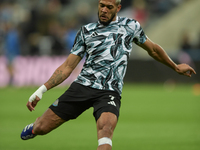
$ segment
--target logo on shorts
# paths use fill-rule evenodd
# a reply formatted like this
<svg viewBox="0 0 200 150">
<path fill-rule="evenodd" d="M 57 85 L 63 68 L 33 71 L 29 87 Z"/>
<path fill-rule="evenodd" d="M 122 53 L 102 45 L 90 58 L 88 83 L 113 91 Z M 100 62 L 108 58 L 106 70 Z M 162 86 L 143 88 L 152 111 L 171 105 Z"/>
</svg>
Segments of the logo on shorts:
<svg viewBox="0 0 200 150">
<path fill-rule="evenodd" d="M 114 101 L 115 97 L 111 95 L 109 95 L 109 96 L 111 100 L 111 101 L 107 103 L 116 107 L 116 103 Z"/>
<path fill-rule="evenodd" d="M 107 103 L 111 105 L 112 105 L 116 107 L 116 105 L 114 101 L 110 101 L 110 102 Z"/>
<path fill-rule="evenodd" d="M 111 95 L 109 95 L 110 99 L 113 100 L 115 99 L 115 97 Z"/>
<path fill-rule="evenodd" d="M 58 98 L 52 105 L 54 106 L 58 106 L 59 100 Z"/>
</svg>

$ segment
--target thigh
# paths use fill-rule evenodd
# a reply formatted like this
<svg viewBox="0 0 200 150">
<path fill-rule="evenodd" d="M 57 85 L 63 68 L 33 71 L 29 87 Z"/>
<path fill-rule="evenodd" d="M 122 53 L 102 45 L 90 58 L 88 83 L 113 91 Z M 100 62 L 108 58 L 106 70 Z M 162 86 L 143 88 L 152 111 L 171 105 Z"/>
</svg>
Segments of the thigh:
<svg viewBox="0 0 200 150">
<path fill-rule="evenodd" d="M 51 131 L 59 126 L 65 122 L 66 121 L 54 113 L 51 109 L 48 108 L 41 117 L 37 118 L 34 124 L 33 129 L 35 132 L 39 132 L 41 134 L 45 134 Z"/>
</svg>

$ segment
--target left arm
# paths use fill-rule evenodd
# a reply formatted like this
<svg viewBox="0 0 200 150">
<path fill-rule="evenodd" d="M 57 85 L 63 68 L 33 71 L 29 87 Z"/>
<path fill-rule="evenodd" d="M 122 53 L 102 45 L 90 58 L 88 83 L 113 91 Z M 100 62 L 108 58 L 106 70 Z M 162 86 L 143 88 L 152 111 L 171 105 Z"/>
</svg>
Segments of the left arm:
<svg viewBox="0 0 200 150">
<path fill-rule="evenodd" d="M 195 70 L 193 68 L 186 64 L 180 64 L 178 65 L 171 60 L 171 59 L 167 54 L 163 48 L 159 45 L 153 42 L 149 39 L 147 37 L 147 40 L 142 44 L 137 45 L 139 46 L 147 51 L 150 56 L 156 60 L 166 65 L 174 70 L 178 73 L 186 76 L 191 77 L 192 73 L 196 74 Z"/>
</svg>

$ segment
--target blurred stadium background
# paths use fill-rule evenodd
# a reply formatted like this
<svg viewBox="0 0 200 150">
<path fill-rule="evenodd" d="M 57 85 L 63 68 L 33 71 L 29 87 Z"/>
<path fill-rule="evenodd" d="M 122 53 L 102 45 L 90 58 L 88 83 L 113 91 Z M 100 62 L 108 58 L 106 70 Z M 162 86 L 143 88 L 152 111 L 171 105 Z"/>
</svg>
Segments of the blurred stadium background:
<svg viewBox="0 0 200 150">
<path fill-rule="evenodd" d="M 178 63 L 188 63 L 197 70 L 197 75 L 187 78 L 179 75 L 169 68 L 153 60 L 148 55 L 145 51 L 133 45 L 133 50 L 129 61 L 122 98 L 124 102 L 122 106 L 120 123 L 116 131 L 114 149 L 119 150 L 123 149 L 154 150 L 160 149 L 167 150 L 200 150 L 200 132 L 199 128 L 200 122 L 199 98 L 200 94 L 200 21 L 199 17 L 200 11 L 199 7 L 200 5 L 200 0 L 122 0 L 122 9 L 118 15 L 130 17 L 139 21 L 144 29 L 148 37 L 162 46 L 173 60 Z M 78 119 L 62 127 L 44 138 L 40 137 L 34 141 L 39 145 L 34 145 L 32 141 L 24 142 L 18 138 L 22 128 L 44 112 L 49 105 L 49 101 L 41 101 L 36 111 L 32 114 L 28 113 L 25 105 L 28 98 L 36 88 L 45 82 L 52 74 L 55 69 L 65 60 L 71 49 L 77 30 L 83 25 L 97 20 L 97 8 L 98 0 L 0 0 L 0 96 L 1 100 L 0 113 L 0 149 L 4 150 L 47 149 L 63 149 L 67 147 L 69 149 L 95 149 L 96 145 L 96 140 L 94 119 L 91 117 L 92 110 L 89 110 Z M 44 99 L 51 99 L 50 103 L 54 101 L 76 77 L 80 70 L 83 63 L 83 60 L 68 80 L 63 83 L 64 87 L 60 87 L 56 88 L 44 96 Z M 62 133 L 67 129 L 66 134 Z M 76 143 L 77 139 L 79 144 Z"/>
<path fill-rule="evenodd" d="M 77 30 L 83 25 L 97 20 L 97 8 L 98 0 L 33 0 L 0 0 L 0 84 L 1 88 L 10 84 L 17 86 L 30 85 L 39 85 L 44 82 L 52 73 L 57 66 L 62 63 L 69 53 L 73 43 Z M 200 4 L 200 0 L 132 0 L 128 1 L 122 0 L 122 9 L 118 16 L 126 16 L 134 18 L 140 22 L 148 37 L 163 47 L 174 61 L 178 63 L 187 63 L 196 69 L 198 74 L 200 68 L 200 18 L 199 20 L 200 9 L 198 8 Z M 190 79 L 182 78 L 166 67 L 156 62 L 149 57 L 145 51 L 134 45 L 129 64 L 128 71 L 124 81 L 133 82 L 162 82 L 167 80 L 171 80 L 185 82 L 200 82 L 199 74 Z M 68 84 L 77 75 L 72 75 L 74 76 L 63 84 Z M 76 74 L 80 71 L 80 66 L 76 72 Z M 40 75 L 36 72 L 40 71 Z"/>
</svg>

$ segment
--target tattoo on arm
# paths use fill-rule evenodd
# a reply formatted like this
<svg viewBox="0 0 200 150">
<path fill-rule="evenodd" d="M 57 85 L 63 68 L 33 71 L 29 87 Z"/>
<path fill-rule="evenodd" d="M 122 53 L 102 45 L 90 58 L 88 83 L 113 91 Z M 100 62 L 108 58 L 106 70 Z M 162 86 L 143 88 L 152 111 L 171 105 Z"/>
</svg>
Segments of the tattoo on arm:
<svg viewBox="0 0 200 150">
<path fill-rule="evenodd" d="M 48 90 L 60 84 L 61 83 L 70 76 L 70 75 L 80 61 L 81 59 L 81 57 L 71 54 L 70 54 L 65 62 L 56 69 L 53 74 L 50 78 L 45 84 Z"/>
<path fill-rule="evenodd" d="M 50 86 L 53 87 L 54 87 L 61 83 L 65 80 L 65 73 L 64 75 L 62 70 L 56 70 L 48 81 L 47 81 Z"/>
</svg>

